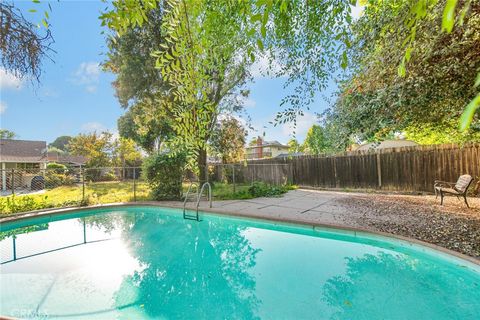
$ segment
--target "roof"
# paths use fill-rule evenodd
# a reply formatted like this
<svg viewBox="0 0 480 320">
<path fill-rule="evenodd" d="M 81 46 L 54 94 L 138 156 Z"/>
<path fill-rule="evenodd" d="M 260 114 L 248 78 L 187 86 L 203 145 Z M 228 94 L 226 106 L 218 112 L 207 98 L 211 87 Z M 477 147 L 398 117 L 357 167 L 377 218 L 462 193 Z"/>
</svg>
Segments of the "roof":
<svg viewBox="0 0 480 320">
<path fill-rule="evenodd" d="M 385 140 L 381 142 L 375 142 L 369 143 L 362 145 L 355 150 L 356 151 L 361 151 L 374 150 L 391 148 L 395 148 L 412 146 L 416 146 L 418 145 L 416 142 L 408 140 Z"/>
<path fill-rule="evenodd" d="M 87 158 L 83 156 L 72 155 L 68 154 L 63 154 L 56 152 L 48 152 L 47 154 L 47 158 L 49 162 L 65 163 L 77 165 L 83 165 L 87 162 Z"/>
<path fill-rule="evenodd" d="M 289 148 L 289 146 L 288 145 L 284 145 L 278 141 L 274 140 L 272 141 L 263 141 L 262 145 L 260 146 L 263 147 L 275 146 L 280 147 Z M 258 148 L 261 147 L 257 145 L 253 145 L 251 146 L 247 146 L 246 149 Z"/>
<path fill-rule="evenodd" d="M 292 153 L 283 153 L 276 156 L 276 158 L 282 158 L 293 157 L 297 157 L 305 155 L 304 153 L 300 152 L 296 152 Z"/>
<path fill-rule="evenodd" d="M 38 163 L 47 161 L 46 156 L 47 143 L 44 141 L 14 140 L 10 139 L 0 139 L 0 162 L 19 162 Z"/>
</svg>

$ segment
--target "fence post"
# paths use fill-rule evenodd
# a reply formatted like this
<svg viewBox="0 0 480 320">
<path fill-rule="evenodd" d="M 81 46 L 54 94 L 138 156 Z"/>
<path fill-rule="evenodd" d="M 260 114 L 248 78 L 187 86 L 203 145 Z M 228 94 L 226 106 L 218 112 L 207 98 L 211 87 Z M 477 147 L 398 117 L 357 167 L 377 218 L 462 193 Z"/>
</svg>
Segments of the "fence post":
<svg viewBox="0 0 480 320">
<path fill-rule="evenodd" d="M 236 165 L 232 164 L 232 172 L 233 188 L 233 193 L 237 192 L 236 191 L 236 187 L 235 174 L 235 166 Z"/>
<path fill-rule="evenodd" d="M 16 247 L 16 235 L 14 235 L 12 236 L 13 248 L 13 259 L 14 261 L 17 260 Z"/>
<path fill-rule="evenodd" d="M 14 189 L 15 187 L 14 188 L 15 182 L 15 169 L 12 168 L 12 172 L 11 187 L 12 195 L 16 194 L 15 193 Z"/>
<path fill-rule="evenodd" d="M 82 182 L 82 203 L 85 204 L 85 169 L 83 168 L 81 168 Z"/>
<path fill-rule="evenodd" d="M 383 187 L 382 186 L 382 180 L 381 165 L 380 152 L 379 154 L 377 150 L 376 158 L 377 166 L 378 185 L 379 188 Z"/>
<path fill-rule="evenodd" d="M 333 162 L 334 174 L 335 184 L 335 188 L 338 188 L 339 186 L 338 178 L 337 173 L 336 156 L 333 156 Z"/>
<path fill-rule="evenodd" d="M 133 192 L 134 202 L 136 202 L 137 201 L 136 196 L 136 169 L 134 166 L 133 171 L 133 180 L 134 178 L 133 185 Z"/>
</svg>

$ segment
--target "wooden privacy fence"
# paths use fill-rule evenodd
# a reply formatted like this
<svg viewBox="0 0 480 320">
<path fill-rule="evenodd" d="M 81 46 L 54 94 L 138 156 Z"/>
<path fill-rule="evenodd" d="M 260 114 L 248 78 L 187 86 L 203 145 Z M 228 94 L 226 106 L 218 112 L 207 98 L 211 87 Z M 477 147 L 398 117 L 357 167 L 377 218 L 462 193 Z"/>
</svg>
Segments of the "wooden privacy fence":
<svg viewBox="0 0 480 320">
<path fill-rule="evenodd" d="M 235 164 L 236 171 L 243 172 L 245 177 L 251 176 L 258 180 L 268 182 L 286 181 L 301 186 L 331 188 L 352 188 L 375 189 L 398 191 L 426 191 L 433 192 L 433 180 L 456 181 L 461 174 L 471 174 L 477 181 L 480 177 L 480 143 L 473 143 L 462 146 L 449 144 L 445 145 L 422 146 L 397 148 L 360 152 L 352 152 L 336 155 L 303 156 L 279 159 L 269 159 L 250 161 L 243 165 Z"/>
</svg>

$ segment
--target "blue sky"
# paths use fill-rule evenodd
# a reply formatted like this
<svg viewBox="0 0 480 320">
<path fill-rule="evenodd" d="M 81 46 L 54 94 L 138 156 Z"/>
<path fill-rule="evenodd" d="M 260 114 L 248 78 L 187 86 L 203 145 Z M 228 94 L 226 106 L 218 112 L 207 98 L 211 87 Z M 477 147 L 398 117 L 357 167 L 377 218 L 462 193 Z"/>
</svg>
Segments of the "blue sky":
<svg viewBox="0 0 480 320">
<path fill-rule="evenodd" d="M 22 82 L 0 69 L 0 127 L 14 131 L 20 139 L 44 140 L 50 142 L 60 135 L 75 135 L 79 133 L 105 130 L 116 131 L 116 121 L 124 111 L 120 106 L 114 95 L 114 90 L 111 85 L 115 75 L 102 72 L 99 64 L 105 60 L 106 45 L 98 17 L 105 4 L 98 1 L 51 1 L 52 10 L 49 21 L 52 26 L 52 33 L 55 40 L 53 47 L 56 53 L 52 54 L 53 62 L 45 60 L 40 85 L 32 85 L 27 81 Z M 284 79 L 272 79 L 263 77 L 253 70 L 256 79 L 247 86 L 252 90 L 245 108 L 252 118 L 252 124 L 258 131 L 250 133 L 250 137 L 265 133 L 266 139 L 287 142 L 292 129 L 287 125 L 275 127 L 267 122 L 273 120 L 277 111 L 281 110 L 279 104 L 284 95 L 283 84 Z M 314 113 L 323 111 L 327 107 L 327 103 L 319 97 L 312 107 L 298 123 L 297 138 L 302 141 L 307 130 L 316 120 Z M 36 23 L 41 19 L 38 15 L 27 11 L 34 8 L 40 12 L 45 8 L 45 4 L 37 5 L 30 1 L 14 2 L 27 18 Z M 334 89 L 333 85 L 327 91 L 327 95 Z"/>
</svg>

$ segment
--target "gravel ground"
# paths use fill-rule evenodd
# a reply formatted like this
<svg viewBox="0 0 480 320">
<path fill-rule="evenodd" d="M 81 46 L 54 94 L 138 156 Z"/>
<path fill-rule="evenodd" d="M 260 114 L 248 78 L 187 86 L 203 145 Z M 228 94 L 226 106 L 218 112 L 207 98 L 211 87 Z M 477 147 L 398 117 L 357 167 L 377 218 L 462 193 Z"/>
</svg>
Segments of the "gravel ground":
<svg viewBox="0 0 480 320">
<path fill-rule="evenodd" d="M 469 202 L 471 209 L 467 208 L 463 202 L 454 197 L 447 197 L 444 206 L 439 206 L 439 199 L 436 200 L 434 196 L 416 196 L 373 194 L 357 194 L 349 198 L 342 198 L 337 200 L 338 204 L 352 212 L 348 218 L 352 220 L 344 224 L 360 226 L 368 229 L 406 236 L 441 246 L 473 257 L 480 258 L 480 199 L 469 197 Z"/>
</svg>

